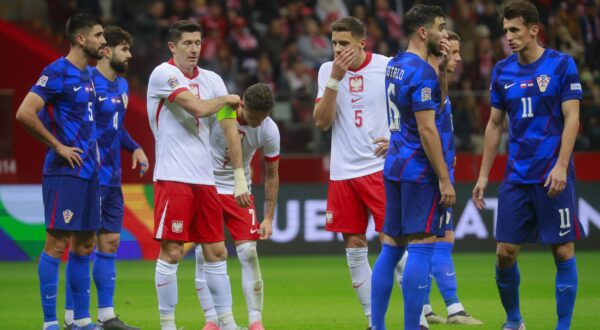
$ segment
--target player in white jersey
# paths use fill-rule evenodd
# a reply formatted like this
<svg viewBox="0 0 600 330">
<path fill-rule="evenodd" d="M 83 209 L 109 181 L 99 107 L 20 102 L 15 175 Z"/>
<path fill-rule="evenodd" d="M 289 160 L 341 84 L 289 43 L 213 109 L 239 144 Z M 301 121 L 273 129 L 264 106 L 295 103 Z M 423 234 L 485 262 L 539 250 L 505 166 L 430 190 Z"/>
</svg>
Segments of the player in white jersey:
<svg viewBox="0 0 600 330">
<path fill-rule="evenodd" d="M 317 126 L 323 130 L 333 127 L 331 152 L 330 179 L 328 191 L 326 219 L 326 230 L 342 233 L 345 243 L 347 259 L 353 286 L 371 326 L 371 268 L 368 262 L 368 252 L 366 234 L 369 212 L 373 215 L 376 231 L 380 232 L 383 224 L 385 212 L 385 192 L 382 174 L 385 150 L 379 147 L 379 141 L 386 141 L 389 136 L 386 108 L 385 73 L 389 57 L 364 51 L 366 34 L 363 24 L 355 17 L 345 17 L 331 24 L 334 53 L 334 61 L 325 63 L 321 66 L 318 76 L 318 93 L 313 116 Z"/>
<path fill-rule="evenodd" d="M 256 242 L 259 238 L 265 240 L 271 236 L 272 226 L 279 186 L 278 168 L 280 145 L 280 137 L 277 125 L 269 116 L 274 106 L 274 98 L 271 89 L 265 84 L 260 83 L 251 86 L 245 91 L 242 106 L 237 113 L 238 122 L 237 127 L 241 141 L 244 169 L 247 181 L 250 182 L 250 163 L 256 151 L 261 148 L 266 167 L 265 184 L 265 215 L 262 222 L 257 222 L 254 204 L 247 208 L 237 206 L 233 197 L 234 189 L 233 169 L 222 130 L 214 120 L 211 126 L 210 137 L 215 178 L 220 201 L 222 206 L 225 223 L 235 243 L 237 254 L 242 267 L 242 286 L 248 308 L 249 330 L 264 330 L 262 323 L 263 291 L 263 283 L 258 261 Z M 214 303 L 217 298 L 203 289 L 206 285 L 202 247 L 198 246 L 196 250 L 196 290 L 207 321 L 204 330 L 218 330 Z"/>
<path fill-rule="evenodd" d="M 237 329 L 231 310 L 232 302 L 230 285 L 227 271 L 221 207 L 216 190 L 210 153 L 208 117 L 216 113 L 227 139 L 235 175 L 235 194 L 237 203 L 245 207 L 250 205 L 250 198 L 242 166 L 241 147 L 236 127 L 236 109 L 241 101 L 238 95 L 229 95 L 221 78 L 213 72 L 200 69 L 197 65 L 201 47 L 201 26 L 194 23 L 179 20 L 169 27 L 169 48 L 173 55 L 169 62 L 160 64 L 151 74 L 148 86 L 147 103 L 150 125 L 156 141 L 156 162 L 154 174 L 154 194 L 155 202 L 154 225 L 154 238 L 160 241 L 160 254 L 156 264 L 155 279 L 162 329 L 175 329 L 174 312 L 177 301 L 177 279 L 176 275 L 178 264 L 184 253 L 183 244 L 187 242 L 203 243 L 207 286 L 213 295 L 220 298 L 214 303 L 223 330 Z"/>
</svg>

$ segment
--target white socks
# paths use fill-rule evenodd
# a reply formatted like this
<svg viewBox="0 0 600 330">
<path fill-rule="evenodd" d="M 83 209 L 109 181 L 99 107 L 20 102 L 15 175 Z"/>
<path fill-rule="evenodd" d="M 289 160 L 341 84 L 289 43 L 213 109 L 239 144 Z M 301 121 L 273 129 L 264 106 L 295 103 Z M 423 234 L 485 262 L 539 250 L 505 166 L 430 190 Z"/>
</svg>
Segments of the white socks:
<svg viewBox="0 0 600 330">
<path fill-rule="evenodd" d="M 456 303 L 449 305 L 451 306 L 447 306 L 447 309 L 448 315 L 452 315 L 462 311 L 464 311 L 464 309 L 463 305 L 459 302 L 460 303 Z"/>
<path fill-rule="evenodd" d="M 371 326 L 371 268 L 368 262 L 368 247 L 362 247 L 360 248 L 346 248 L 346 254 L 352 282 L 352 285 L 359 299 L 365 314 L 369 321 L 369 326 Z"/>
<path fill-rule="evenodd" d="M 215 308 L 219 318 L 219 326 L 221 330 L 230 330 L 237 329 L 237 324 L 235 323 L 232 311 L 232 298 L 230 282 L 227 273 L 227 266 L 226 261 L 220 261 L 216 262 L 205 262 L 204 269 L 206 276 L 206 282 L 212 296 Z"/>
<path fill-rule="evenodd" d="M 174 313 L 178 298 L 177 275 L 176 275 L 178 264 L 170 264 L 161 260 L 157 260 L 155 275 L 155 283 L 158 299 L 160 317 L 161 327 L 164 330 L 176 330 L 174 318 Z"/>
<path fill-rule="evenodd" d="M 195 250 L 196 261 L 195 278 L 195 284 L 198 298 L 201 306 L 204 312 L 206 322 L 212 322 L 218 325 L 219 321 L 218 317 L 211 294 L 206 282 L 206 275 L 204 269 L 204 259 L 202 247 L 199 243 Z"/>
<path fill-rule="evenodd" d="M 242 267 L 242 286 L 248 309 L 249 325 L 257 321 L 262 321 L 262 314 L 264 295 L 263 286 L 256 248 L 256 241 L 244 243 L 236 247 L 237 255 Z"/>
<path fill-rule="evenodd" d="M 102 308 L 99 308 L 98 311 L 98 319 L 100 322 L 104 322 L 114 318 L 116 317 L 114 310 L 114 307 L 106 307 Z"/>
</svg>

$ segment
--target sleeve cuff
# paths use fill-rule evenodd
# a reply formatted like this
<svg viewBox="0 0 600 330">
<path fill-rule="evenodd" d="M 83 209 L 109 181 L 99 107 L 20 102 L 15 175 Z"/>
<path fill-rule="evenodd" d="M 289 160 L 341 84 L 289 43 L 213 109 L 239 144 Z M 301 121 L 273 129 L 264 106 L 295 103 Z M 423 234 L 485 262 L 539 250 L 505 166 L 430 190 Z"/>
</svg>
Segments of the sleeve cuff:
<svg viewBox="0 0 600 330">
<path fill-rule="evenodd" d="M 265 161 L 270 163 L 273 162 L 278 161 L 280 159 L 280 155 L 279 155 L 272 157 L 268 157 L 266 156 L 264 157 Z"/>
<path fill-rule="evenodd" d="M 169 102 L 173 102 L 177 95 L 181 93 L 182 92 L 187 90 L 187 88 L 183 87 L 181 87 L 172 92 L 168 97 Z"/>
</svg>

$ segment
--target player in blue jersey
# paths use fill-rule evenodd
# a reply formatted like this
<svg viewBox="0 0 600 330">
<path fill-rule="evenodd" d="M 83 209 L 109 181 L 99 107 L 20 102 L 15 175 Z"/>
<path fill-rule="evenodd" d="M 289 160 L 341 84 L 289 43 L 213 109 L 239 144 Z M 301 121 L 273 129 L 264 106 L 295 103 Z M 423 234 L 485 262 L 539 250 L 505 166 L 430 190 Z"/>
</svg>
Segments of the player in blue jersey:
<svg viewBox="0 0 600 330">
<path fill-rule="evenodd" d="M 389 147 L 384 168 L 386 195 L 386 213 L 383 231 L 385 235 L 382 251 L 375 264 L 372 279 L 372 313 L 373 329 L 385 329 L 384 317 L 393 284 L 394 269 L 408 244 L 408 254 L 402 286 L 404 301 L 404 329 L 419 329 L 420 317 L 423 307 L 436 237 L 444 235 L 446 209 L 455 203 L 455 194 L 444 157 L 439 132 L 441 128 L 441 107 L 442 93 L 436 72 L 426 60 L 430 54 L 442 56 L 440 48 L 447 35 L 445 28 L 445 14 L 439 6 L 416 5 L 405 14 L 405 27 L 409 40 L 407 50 L 400 53 L 389 62 L 386 74 L 386 89 L 388 97 L 388 121 L 391 133 Z"/>
<path fill-rule="evenodd" d="M 121 185 L 121 152 L 122 148 L 132 153 L 132 170 L 140 164 L 140 177 L 148 170 L 148 160 L 143 150 L 130 136 L 124 126 L 124 119 L 127 108 L 128 98 L 128 85 L 126 80 L 118 75 L 126 72 L 131 58 L 130 47 L 132 43 L 132 37 L 127 31 L 115 26 L 104 27 L 104 36 L 106 40 L 106 45 L 103 56 L 98 62 L 96 68 L 92 69 L 92 77 L 96 92 L 96 128 L 101 165 L 99 182 L 102 201 L 102 209 L 101 214 L 102 222 L 101 227 L 97 235 L 97 245 L 93 265 L 93 277 L 98 293 L 98 323 L 105 329 L 137 329 L 127 325 L 116 316 L 113 302 L 116 280 L 115 258 L 120 239 L 120 232 L 122 227 L 124 207 Z M 65 315 L 65 328 L 69 329 L 73 319 L 73 309 L 70 288 L 67 282 L 66 308 Z"/>
<path fill-rule="evenodd" d="M 26 96 L 18 109 L 16 118 L 32 135 L 48 146 L 44 165 L 42 186 L 45 212 L 46 232 L 45 245 L 38 264 L 38 273 L 44 321 L 43 329 L 59 330 L 56 312 L 56 301 L 60 260 L 69 242 L 71 246 L 66 275 L 73 291 L 74 321 L 73 329 L 96 329 L 89 315 L 90 255 L 94 246 L 94 232 L 100 228 L 100 197 L 98 181 L 99 159 L 97 148 L 95 118 L 95 92 L 89 60 L 100 59 L 105 42 L 102 27 L 98 19 L 86 14 L 74 14 L 66 23 L 66 34 L 71 46 L 68 55 L 57 60 L 45 68 L 37 82 Z M 44 109 L 47 120 L 44 124 L 37 115 Z"/>
<path fill-rule="evenodd" d="M 582 92 L 577 70 L 572 57 L 553 50 L 542 48 L 537 41 L 540 25 L 538 11 L 532 3 L 521 0 L 506 3 L 501 12 L 505 37 L 514 54 L 496 64 L 493 70 L 490 90 L 491 114 L 485 133 L 483 157 L 478 180 L 472 194 L 473 201 L 481 210 L 484 206 L 484 192 L 488 181 L 488 177 L 501 137 L 504 120 L 507 114 L 509 129 L 508 159 L 504 181 L 498 191 L 498 212 L 496 225 L 497 255 L 496 282 L 507 317 L 502 330 L 525 329 L 519 306 L 519 290 L 520 278 L 517 257 L 522 243 L 539 241 L 550 245 L 557 268 L 555 290 L 558 321 L 556 329 L 569 329 L 577 291 L 577 274 L 574 241 L 584 237 L 583 229 L 578 219 L 575 192 L 575 178 L 572 152 L 579 124 L 579 108 Z"/>
</svg>

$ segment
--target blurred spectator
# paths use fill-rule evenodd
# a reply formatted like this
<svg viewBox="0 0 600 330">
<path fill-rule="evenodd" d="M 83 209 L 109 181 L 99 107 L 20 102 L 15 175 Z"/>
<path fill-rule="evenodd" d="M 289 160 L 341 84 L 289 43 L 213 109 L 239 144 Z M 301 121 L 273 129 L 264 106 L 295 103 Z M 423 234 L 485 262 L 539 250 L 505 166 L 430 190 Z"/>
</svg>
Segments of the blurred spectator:
<svg viewBox="0 0 600 330">
<path fill-rule="evenodd" d="M 88 13 L 100 18 L 103 25 L 118 25 L 126 29 L 130 29 L 131 15 L 124 1 L 122 0 L 78 0 L 78 7 L 80 11 Z"/>
<path fill-rule="evenodd" d="M 228 42 L 233 54 L 237 57 L 240 62 L 240 69 L 244 69 L 252 72 L 256 69 L 257 63 L 256 59 L 259 53 L 259 46 L 256 38 L 246 26 L 246 20 L 242 17 L 237 16 L 232 23 L 232 29 L 229 35 L 229 40 Z"/>
<path fill-rule="evenodd" d="M 237 59 L 234 55 L 233 57 L 228 45 L 224 43 L 221 43 L 217 50 L 214 60 L 206 62 L 206 69 L 216 72 L 224 81 L 229 93 L 240 93 L 238 86 L 239 73 Z"/>
<path fill-rule="evenodd" d="M 283 33 L 282 19 L 275 19 L 270 22 L 269 28 L 267 32 L 261 42 L 261 49 L 267 54 L 269 59 L 274 66 L 273 71 L 273 75 L 277 80 L 281 76 L 281 72 L 279 63 L 281 63 L 281 58 L 282 52 L 285 46 L 286 39 Z"/>
<path fill-rule="evenodd" d="M 164 45 L 166 40 L 166 36 L 169 23 L 164 17 L 165 13 L 165 5 L 163 1 L 159 0 L 154 0 L 147 5 L 146 10 L 142 11 L 136 18 L 134 23 L 133 34 L 136 40 L 133 45 L 134 52 L 139 58 L 132 62 L 133 69 L 137 72 L 137 78 L 142 81 L 146 81 L 150 74 L 152 69 L 159 63 L 168 59 Z"/>
<path fill-rule="evenodd" d="M 587 0 L 585 6 L 584 14 L 580 18 L 580 28 L 585 48 L 585 56 L 586 62 L 593 70 L 600 70 L 600 61 L 598 60 L 600 57 L 600 22 L 598 6 L 595 0 Z"/>
<path fill-rule="evenodd" d="M 345 4 L 342 0 L 317 0 L 317 3 L 315 7 L 315 11 L 316 15 L 321 22 L 328 22 L 330 23 L 338 19 L 343 17 L 348 16 L 349 12 Z"/>
<path fill-rule="evenodd" d="M 329 60 L 333 55 L 332 44 L 331 46 L 330 38 L 321 34 L 319 28 L 317 21 L 311 18 L 306 20 L 304 24 L 304 29 L 305 33 L 298 38 L 297 43 L 298 49 L 301 56 L 305 63 L 312 68 L 318 68 L 323 63 Z"/>
</svg>

